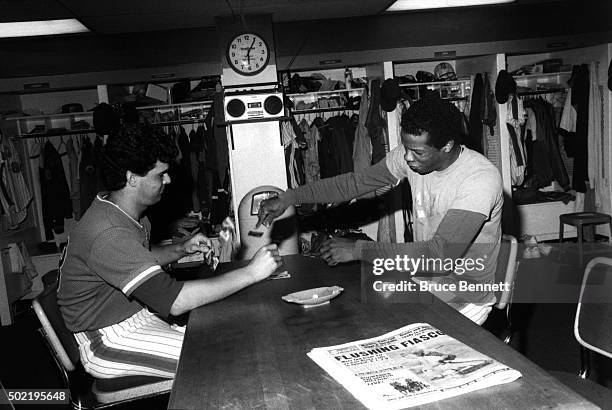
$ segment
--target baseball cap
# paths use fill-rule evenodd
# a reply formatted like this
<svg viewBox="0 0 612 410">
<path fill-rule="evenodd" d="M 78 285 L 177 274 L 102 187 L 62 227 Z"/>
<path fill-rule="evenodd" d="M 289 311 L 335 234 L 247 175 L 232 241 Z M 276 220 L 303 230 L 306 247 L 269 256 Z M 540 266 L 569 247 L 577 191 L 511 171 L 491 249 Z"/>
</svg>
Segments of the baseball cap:
<svg viewBox="0 0 612 410">
<path fill-rule="evenodd" d="M 395 79 L 389 78 L 384 81 L 381 87 L 381 108 L 387 112 L 390 112 L 395 110 L 397 103 L 401 96 L 401 91 L 399 86 Z"/>
</svg>

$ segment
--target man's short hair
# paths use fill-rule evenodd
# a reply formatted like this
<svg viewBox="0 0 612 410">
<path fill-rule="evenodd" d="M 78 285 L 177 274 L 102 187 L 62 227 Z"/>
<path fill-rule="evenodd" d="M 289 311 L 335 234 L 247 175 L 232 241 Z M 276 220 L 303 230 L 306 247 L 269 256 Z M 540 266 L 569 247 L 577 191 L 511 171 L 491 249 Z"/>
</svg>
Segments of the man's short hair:
<svg viewBox="0 0 612 410">
<path fill-rule="evenodd" d="M 422 98 L 413 103 L 406 112 L 402 115 L 401 126 L 401 132 L 413 135 L 419 135 L 425 132 L 429 133 L 429 139 L 428 144 L 438 149 L 440 149 L 450 141 L 460 142 L 462 133 L 461 118 L 461 114 L 457 108 L 451 103 L 442 100 L 436 92 L 430 92 L 425 94 Z"/>
<path fill-rule="evenodd" d="M 171 138 L 154 126 L 141 124 L 125 124 L 117 131 L 109 136 L 104 148 L 104 173 L 106 181 L 106 189 L 113 191 L 122 189 L 127 182 L 126 175 L 128 170 L 138 175 L 143 176 L 153 169 L 158 161 L 168 163 L 174 161 L 178 153 L 178 148 Z"/>
</svg>

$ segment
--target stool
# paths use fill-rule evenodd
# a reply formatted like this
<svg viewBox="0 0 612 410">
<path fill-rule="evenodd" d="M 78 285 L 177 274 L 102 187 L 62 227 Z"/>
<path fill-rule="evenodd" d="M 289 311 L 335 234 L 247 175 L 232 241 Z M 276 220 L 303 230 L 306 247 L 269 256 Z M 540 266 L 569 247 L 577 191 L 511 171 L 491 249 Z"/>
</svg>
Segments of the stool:
<svg viewBox="0 0 612 410">
<path fill-rule="evenodd" d="M 575 226 L 577 230 L 578 247 L 580 268 L 583 266 L 583 226 L 590 225 L 609 224 L 611 232 L 612 234 L 612 218 L 610 215 L 593 212 L 580 212 L 576 213 L 563 214 L 559 216 L 560 223 L 559 230 L 559 243 L 561 248 L 564 234 L 564 224 Z"/>
</svg>

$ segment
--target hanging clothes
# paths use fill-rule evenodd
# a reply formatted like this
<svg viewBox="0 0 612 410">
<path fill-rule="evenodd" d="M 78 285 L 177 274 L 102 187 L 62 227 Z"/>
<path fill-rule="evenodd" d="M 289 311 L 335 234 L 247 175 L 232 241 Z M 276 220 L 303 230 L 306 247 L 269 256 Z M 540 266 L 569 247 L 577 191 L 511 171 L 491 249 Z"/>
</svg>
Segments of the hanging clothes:
<svg viewBox="0 0 612 410">
<path fill-rule="evenodd" d="M 207 176 L 204 135 L 202 126 L 199 126 L 196 131 L 196 136 L 201 142 L 201 150 L 197 153 L 198 167 L 197 187 L 198 197 L 200 204 L 200 209 L 204 217 L 207 216 L 210 211 L 210 202 L 212 193 L 209 194 L 209 187 L 212 183 Z"/>
<path fill-rule="evenodd" d="M 566 144 L 566 148 L 570 148 L 568 155 L 574 156 L 574 167 L 572 179 L 572 188 L 578 192 L 586 192 L 586 188 L 588 179 L 588 154 L 589 94 L 589 70 L 588 65 L 584 64 L 579 66 L 574 66 L 571 77 L 569 81 L 572 90 L 571 99 L 571 103 L 574 107 L 576 111 L 576 129 L 573 140 L 570 144 Z"/>
<path fill-rule="evenodd" d="M 94 159 L 96 170 L 96 185 L 95 187 L 96 193 L 102 191 L 106 185 L 103 173 L 104 165 L 104 143 L 102 137 L 97 134 L 94 143 Z"/>
<path fill-rule="evenodd" d="M 401 122 L 403 114 L 405 113 L 410 106 L 410 104 L 408 101 L 404 101 L 398 100 L 395 110 L 389 115 L 393 115 L 395 117 L 396 133 L 397 139 L 395 142 L 396 146 L 402 144 L 401 137 Z"/>
<path fill-rule="evenodd" d="M 333 141 L 333 145 L 337 151 L 338 155 L 338 162 L 339 168 L 338 172 L 341 174 L 353 171 L 352 150 L 355 129 L 351 124 L 351 119 L 345 114 L 340 115 L 329 118 L 327 122 L 331 127 Z"/>
<path fill-rule="evenodd" d="M 300 122 L 299 126 L 303 133 L 306 140 L 307 146 L 303 156 L 304 160 L 304 166 L 305 180 L 307 184 L 316 181 L 320 179 L 320 171 L 318 153 L 318 146 L 320 137 L 317 127 L 309 125 L 304 117 Z"/>
<path fill-rule="evenodd" d="M 199 167 L 198 154 L 201 149 L 201 144 L 196 136 L 195 131 L 192 127 L 188 137 L 189 141 L 190 170 L 193 183 L 191 192 L 192 204 L 192 210 L 196 213 L 200 212 L 200 200 L 198 180 Z"/>
<path fill-rule="evenodd" d="M 64 232 L 64 218 L 72 218 L 72 205 L 70 197 L 70 193 L 60 155 L 52 143 L 48 141 L 44 144 L 43 151 L 44 160 L 39 169 L 39 173 L 41 189 L 43 217 L 46 238 L 53 238 L 53 232 L 60 234 Z"/>
<path fill-rule="evenodd" d="M 228 173 L 228 150 L 225 126 L 218 125 L 224 122 L 222 93 L 218 92 L 215 96 L 214 102 L 208 112 L 204 123 L 206 127 L 204 131 L 205 136 L 204 140 L 205 148 L 205 171 L 207 199 L 209 204 L 211 214 L 210 217 L 212 224 L 219 223 L 228 215 L 228 192 L 224 186 L 229 186 Z M 215 115 L 216 112 L 220 112 L 219 116 Z"/>
<path fill-rule="evenodd" d="M 386 156 L 387 148 L 387 144 L 384 132 L 385 125 L 385 121 L 382 115 L 380 103 L 381 95 L 381 87 L 379 79 L 376 79 L 371 81 L 369 88 L 370 91 L 368 112 L 365 124 L 368 130 L 368 134 L 371 140 L 372 148 L 372 164 L 375 164 Z"/>
<path fill-rule="evenodd" d="M 522 131 L 522 140 L 524 148 L 524 152 L 526 160 L 525 169 L 525 178 L 528 179 L 534 172 L 531 158 L 532 152 L 533 143 L 537 140 L 537 125 L 535 113 L 533 109 L 529 107 L 525 107 L 525 116 L 526 114 L 525 124 L 521 131 Z"/>
<path fill-rule="evenodd" d="M 206 120 L 201 127 L 203 145 L 203 149 L 205 188 L 205 200 L 209 209 L 212 209 L 213 198 L 217 196 L 218 190 L 221 188 L 219 164 L 217 143 L 216 142 L 213 127 L 213 122 L 214 118 L 211 114 L 212 109 L 209 109 Z"/>
<path fill-rule="evenodd" d="M 366 125 L 366 121 L 369 108 L 369 100 L 367 96 L 367 90 L 364 90 L 364 92 L 360 102 L 359 113 L 359 121 L 356 129 L 353 147 L 353 163 L 355 172 L 361 171 L 369 167 L 372 163 L 372 143 L 368 133 L 368 129 Z"/>
<path fill-rule="evenodd" d="M 569 178 L 562 159 L 557 140 L 557 130 L 554 120 L 555 117 L 552 105 L 540 98 L 524 101 L 523 105 L 528 108 L 532 109 L 535 115 L 535 119 L 537 131 L 537 139 L 533 141 L 533 137 L 530 133 L 524 138 L 527 145 L 527 157 L 530 164 L 528 168 L 534 171 L 529 177 L 529 186 L 539 188 L 549 186 L 554 179 L 566 191 L 569 187 Z"/>
<path fill-rule="evenodd" d="M 342 116 L 348 119 L 345 129 L 345 135 L 349 149 L 352 159 L 352 153 L 354 145 L 354 141 L 356 132 L 359 122 L 359 118 L 357 114 L 353 114 L 349 117 L 345 112 Z M 352 165 L 350 169 L 354 169 L 354 165 Z"/>
<path fill-rule="evenodd" d="M 167 133 L 174 143 L 178 151 L 176 159 L 177 163 L 178 162 L 179 164 L 183 157 L 180 147 L 178 143 L 178 136 L 175 131 L 174 127 L 168 126 L 169 127 L 165 127 Z"/>
<path fill-rule="evenodd" d="M 484 96 L 484 87 L 482 75 L 478 73 L 474 76 L 474 81 L 472 86 L 471 101 L 469 120 L 469 134 L 466 139 L 464 144 L 469 148 L 477 151 L 481 153 L 483 152 L 482 143 L 483 125 L 482 118 L 482 108 Z"/>
<path fill-rule="evenodd" d="M 70 197 L 72 204 L 74 220 L 79 220 L 81 216 L 80 184 L 79 181 L 79 166 L 78 157 L 73 140 L 70 136 L 66 143 L 66 153 L 69 164 L 70 184 L 69 182 L 70 190 Z"/>
<path fill-rule="evenodd" d="M 315 118 L 312 124 L 316 125 L 321 136 L 318 153 L 321 173 L 321 178 L 329 178 L 344 173 L 349 172 L 353 170 L 353 165 L 351 151 L 345 136 L 346 129 L 345 122 L 349 121 L 348 117 L 339 117 L 332 117 L 325 122 L 319 117 Z"/>
<path fill-rule="evenodd" d="M 610 201 L 604 179 L 606 174 L 605 167 L 603 160 L 603 154 L 605 150 L 605 145 L 603 139 L 604 132 L 603 128 L 602 109 L 602 103 L 603 99 L 602 90 L 599 85 L 598 68 L 598 63 L 591 63 L 589 66 L 589 106 L 588 111 L 589 115 L 588 122 L 588 178 L 590 186 L 594 191 L 595 209 L 606 209 Z"/>
<path fill-rule="evenodd" d="M 218 90 L 215 94 L 212 109 L 214 118 L 213 121 L 214 126 L 212 127 L 214 135 L 217 163 L 217 173 L 221 187 L 226 186 L 226 178 L 229 174 L 229 158 L 228 143 L 226 131 L 226 126 L 222 125 L 225 121 L 224 117 L 223 94 L 222 89 L 219 84 Z"/>
<path fill-rule="evenodd" d="M 0 181 L 0 210 L 3 217 L 2 224 L 2 229 L 15 229 L 23 219 L 20 220 L 20 216 L 15 210 L 15 206 L 11 198 L 6 185 L 4 181 L 6 172 L 6 167 L 3 163 L 0 167 L 0 172 L 1 176 Z"/>
<path fill-rule="evenodd" d="M 80 210 L 81 214 L 84 214 L 91 204 L 98 193 L 97 186 L 97 174 L 95 157 L 93 145 L 89 137 L 84 137 L 81 148 L 81 160 L 79 164 L 79 182 L 80 204 Z"/>
<path fill-rule="evenodd" d="M 27 208 L 33 198 L 30 190 L 27 185 L 22 172 L 23 166 L 19 153 L 16 148 L 11 138 L 2 139 L 2 154 L 1 158 L 2 166 L 2 183 L 6 188 L 12 204 L 6 212 L 8 219 L 8 228 L 11 229 L 17 228 L 27 217 Z"/>
<path fill-rule="evenodd" d="M 510 136 L 510 143 L 511 147 L 510 152 L 510 160 L 511 180 L 512 186 L 521 186 L 524 181 L 526 163 L 524 158 L 524 154 L 522 145 L 520 138 L 512 124 L 506 123 Z"/>
<path fill-rule="evenodd" d="M 183 127 L 178 126 L 179 132 L 177 137 L 177 144 L 182 157 L 177 167 L 177 173 L 180 177 L 180 182 L 179 201 L 183 209 L 190 210 L 193 208 L 192 195 L 193 186 L 194 182 L 192 178 L 191 167 L 190 144 L 188 137 Z"/>
<path fill-rule="evenodd" d="M 287 177 L 289 188 L 294 188 L 303 184 L 304 180 L 300 180 L 299 164 L 298 163 L 296 152 L 299 148 L 298 140 L 293 127 L 287 120 L 281 123 L 281 133 L 283 144 L 285 151 L 285 157 Z"/>
<path fill-rule="evenodd" d="M 489 81 L 488 74 L 485 72 L 483 76 L 483 90 L 482 107 L 481 109 L 482 113 L 481 115 L 483 124 L 487 126 L 490 136 L 494 136 L 495 132 L 495 128 L 497 115 L 496 108 L 496 103 L 494 95 Z"/>
<path fill-rule="evenodd" d="M 521 137 L 521 126 L 525 124 L 526 113 L 523 107 L 522 100 L 518 98 L 514 95 L 510 94 L 507 104 L 507 114 L 506 123 L 510 136 L 510 156 L 511 182 L 513 186 L 519 186 L 523 184 L 526 166 L 526 158 L 523 140 Z"/>
<path fill-rule="evenodd" d="M 572 104 L 572 91 L 570 87 L 567 92 L 559 126 L 560 135 L 564 137 L 564 144 L 565 150 L 569 157 L 573 157 L 575 152 L 575 147 L 569 146 L 570 142 L 575 141 L 575 135 L 569 135 L 570 133 L 574 134 L 576 131 L 576 110 Z"/>
</svg>

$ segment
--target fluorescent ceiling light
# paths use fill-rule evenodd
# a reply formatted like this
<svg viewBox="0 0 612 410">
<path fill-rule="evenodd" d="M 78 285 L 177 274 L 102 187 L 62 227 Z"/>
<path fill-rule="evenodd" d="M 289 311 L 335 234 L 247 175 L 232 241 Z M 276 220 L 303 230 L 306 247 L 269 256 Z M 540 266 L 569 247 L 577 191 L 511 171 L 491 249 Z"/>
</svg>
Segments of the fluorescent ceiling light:
<svg viewBox="0 0 612 410">
<path fill-rule="evenodd" d="M 39 36 L 87 32 L 90 30 L 77 20 L 78 19 L 71 19 L 50 20 L 36 21 L 10 22 L 0 23 L 0 38 Z"/>
<path fill-rule="evenodd" d="M 490 4 L 511 3 L 516 0 L 398 0 L 390 6 L 386 11 L 395 11 L 418 10 L 422 9 L 445 8 L 486 5 Z"/>
</svg>

